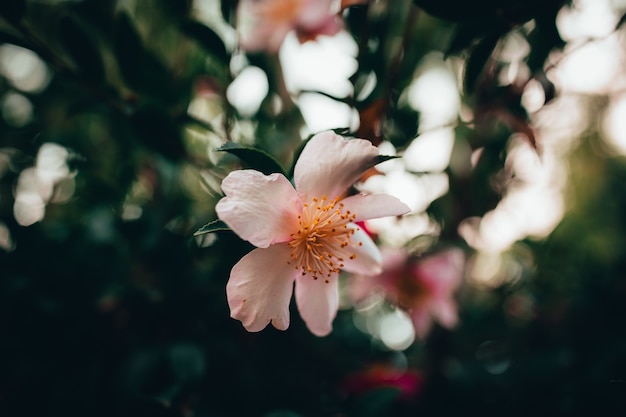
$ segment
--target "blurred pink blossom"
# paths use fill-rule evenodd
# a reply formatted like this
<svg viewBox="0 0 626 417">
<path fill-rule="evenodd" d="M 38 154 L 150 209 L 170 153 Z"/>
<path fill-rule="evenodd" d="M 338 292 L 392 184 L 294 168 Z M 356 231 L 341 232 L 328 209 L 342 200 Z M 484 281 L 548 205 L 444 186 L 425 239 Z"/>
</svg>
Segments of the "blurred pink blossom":
<svg viewBox="0 0 626 417">
<path fill-rule="evenodd" d="M 316 134 L 306 145 L 296 163 L 293 180 L 295 188 L 283 174 L 266 175 L 254 170 L 239 170 L 231 172 L 222 182 L 222 188 L 226 196 L 215 205 L 218 216 L 237 234 L 257 247 L 241 259 L 232 269 L 226 290 L 232 317 L 241 321 L 248 331 L 260 331 L 271 322 L 276 329 L 285 330 L 289 325 L 289 305 L 295 281 L 295 298 L 300 315 L 312 333 L 321 337 L 329 333 L 338 308 L 338 273 L 342 270 L 365 275 L 378 274 L 382 269 L 381 254 L 372 240 L 355 222 L 378 217 L 400 215 L 409 211 L 408 207 L 394 197 L 384 194 L 359 194 L 343 198 L 348 188 L 359 179 L 363 172 L 378 163 L 378 149 L 369 142 L 361 139 L 345 140 L 331 131 Z"/>
<path fill-rule="evenodd" d="M 343 388 L 349 395 L 359 395 L 375 389 L 384 388 L 394 388 L 398 389 L 401 398 L 407 399 L 416 397 L 421 393 L 424 383 L 424 378 L 421 373 L 413 370 L 400 370 L 385 364 L 376 364 L 360 372 L 351 374 L 343 381 Z"/>
<path fill-rule="evenodd" d="M 254 52 L 262 51 L 273 52 L 278 51 L 288 33 L 294 30 L 301 43 L 314 39 L 319 35 L 334 35 L 342 28 L 342 21 L 338 15 L 339 9 L 334 7 L 336 3 L 334 0 L 240 0 L 237 12 L 237 24 L 240 37 L 240 44 L 243 50 Z"/>
<path fill-rule="evenodd" d="M 454 298 L 455 293 L 462 283 L 465 256 L 462 250 L 457 248 L 449 248 L 421 259 L 413 257 L 403 249 L 391 249 L 383 250 L 383 270 L 379 275 L 372 277 L 361 276 L 357 274 L 351 277 L 349 287 L 349 295 L 356 303 L 363 300 L 376 291 L 382 291 L 387 299 L 408 312 L 413 322 L 416 334 L 419 339 L 424 339 L 430 331 L 434 320 L 447 329 L 454 327 L 458 321 L 458 313 L 457 304 Z"/>
</svg>

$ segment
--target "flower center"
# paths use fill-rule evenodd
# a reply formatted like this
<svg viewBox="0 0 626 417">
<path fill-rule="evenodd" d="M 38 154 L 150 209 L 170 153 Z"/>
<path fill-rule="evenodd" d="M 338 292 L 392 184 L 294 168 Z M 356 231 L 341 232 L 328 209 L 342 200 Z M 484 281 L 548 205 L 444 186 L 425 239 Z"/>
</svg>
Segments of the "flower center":
<svg viewBox="0 0 626 417">
<path fill-rule="evenodd" d="M 287 263 L 294 264 L 295 270 L 300 270 L 302 276 L 311 275 L 315 281 L 321 277 L 325 277 L 325 283 L 329 282 L 328 278 L 343 268 L 345 259 L 355 259 L 357 255 L 349 250 L 353 243 L 351 239 L 357 229 L 348 226 L 357 216 L 344 208 L 344 204 L 338 202 L 338 198 L 328 201 L 326 195 L 320 198 L 313 198 L 311 203 L 304 203 L 302 211 L 298 218 L 299 227 L 297 231 L 291 234 L 292 240 L 288 243 L 291 249 L 291 260 Z M 363 244 L 359 241 L 358 246 Z"/>
</svg>

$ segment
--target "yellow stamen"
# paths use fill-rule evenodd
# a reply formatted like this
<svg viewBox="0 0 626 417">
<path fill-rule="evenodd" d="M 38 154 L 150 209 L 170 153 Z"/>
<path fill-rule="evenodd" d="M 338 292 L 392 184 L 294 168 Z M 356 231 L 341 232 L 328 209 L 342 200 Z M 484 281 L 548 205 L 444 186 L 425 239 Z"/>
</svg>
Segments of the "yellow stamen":
<svg viewBox="0 0 626 417">
<path fill-rule="evenodd" d="M 355 259 L 356 255 L 350 252 L 348 248 L 363 243 L 351 241 L 355 231 L 353 228 L 348 228 L 348 224 L 356 219 L 356 214 L 349 211 L 343 211 L 344 204 L 338 202 L 338 197 L 328 201 L 327 195 L 319 198 L 313 198 L 310 203 L 304 203 L 301 213 L 298 217 L 298 229 L 291 234 L 292 240 L 288 243 L 291 249 L 291 262 L 296 264 L 295 268 L 301 270 L 302 276 L 309 275 L 315 280 L 323 276 L 330 277 L 344 266 L 344 258 Z"/>
</svg>

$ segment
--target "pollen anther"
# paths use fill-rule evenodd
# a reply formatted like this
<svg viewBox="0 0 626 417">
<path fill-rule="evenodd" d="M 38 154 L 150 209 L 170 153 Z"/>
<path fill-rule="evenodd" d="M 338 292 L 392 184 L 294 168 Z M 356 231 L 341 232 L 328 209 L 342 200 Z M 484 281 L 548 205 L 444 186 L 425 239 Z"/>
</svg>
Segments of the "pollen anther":
<svg viewBox="0 0 626 417">
<path fill-rule="evenodd" d="M 349 211 L 343 211 L 344 205 L 338 202 L 338 197 L 328 200 L 326 195 L 310 199 L 311 203 L 303 203 L 302 211 L 298 216 L 298 230 L 290 234 L 292 240 L 288 242 L 291 250 L 291 258 L 289 262 L 296 264 L 295 269 L 300 269 L 303 276 L 310 274 L 316 281 L 319 275 L 330 277 L 344 267 L 343 258 L 355 259 L 355 255 L 349 253 L 346 248 L 354 244 L 351 239 L 355 231 L 353 227 L 348 228 L 348 223 L 355 219 L 356 215 Z"/>
</svg>

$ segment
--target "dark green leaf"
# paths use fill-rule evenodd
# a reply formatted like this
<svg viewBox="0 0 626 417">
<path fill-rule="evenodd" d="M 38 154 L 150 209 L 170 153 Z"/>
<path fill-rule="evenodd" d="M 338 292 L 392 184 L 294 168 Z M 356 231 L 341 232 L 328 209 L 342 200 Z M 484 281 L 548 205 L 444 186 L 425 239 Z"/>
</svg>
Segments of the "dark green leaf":
<svg viewBox="0 0 626 417">
<path fill-rule="evenodd" d="M 181 24 L 181 31 L 188 36 L 194 39 L 208 51 L 222 62 L 227 63 L 228 61 L 229 55 L 223 41 L 212 29 L 201 23 L 191 20 L 187 20 Z"/>
<path fill-rule="evenodd" d="M 170 17 L 177 18 L 183 18 L 189 15 L 191 10 L 192 4 L 192 0 L 161 0 L 162 5 L 168 13 Z"/>
<path fill-rule="evenodd" d="M 242 145 L 232 142 L 228 142 L 215 150 L 217 151 L 222 151 L 230 153 L 240 158 L 246 165 L 267 175 L 274 173 L 279 173 L 285 175 L 284 169 L 283 169 L 278 161 L 265 151 L 254 147 Z"/>
<path fill-rule="evenodd" d="M 361 395 L 355 402 L 349 415 L 351 416 L 366 417 L 385 417 L 391 415 L 392 408 L 395 402 L 398 398 L 400 394 L 400 389 L 393 387 L 385 387 L 369 391 Z"/>
<path fill-rule="evenodd" d="M 4 17 L 7 21 L 12 22 L 17 22 L 22 19 L 26 12 L 27 5 L 25 0 L 4 0 L 0 2 L 0 16 Z"/>
<path fill-rule="evenodd" d="M 137 132 L 140 140 L 148 147 L 160 153 L 170 159 L 177 159 L 183 156 L 185 152 L 180 130 L 178 126 L 163 107 L 153 104 L 149 104 L 141 107 L 131 116 L 131 121 Z"/>
<path fill-rule="evenodd" d="M 377 164 L 390 160 L 395 159 L 401 158 L 400 156 L 390 155 L 378 155 L 378 160 Z"/>
<path fill-rule="evenodd" d="M 228 231 L 232 230 L 222 221 L 217 219 L 203 226 L 194 233 L 194 236 L 204 235 L 203 234 L 216 232 L 221 231 Z"/>
<path fill-rule="evenodd" d="M 477 0 L 470 2 L 463 0 L 413 0 L 414 4 L 433 16 L 442 19 L 455 22 L 461 22 L 490 17 L 488 18 L 497 19 L 496 11 L 498 6 L 499 0 Z"/>
<path fill-rule="evenodd" d="M 8 43 L 23 47 L 29 49 L 33 49 L 27 41 L 12 33 L 9 33 L 4 31 L 0 31 L 0 44 L 4 43 Z"/>
<path fill-rule="evenodd" d="M 343 135 L 347 135 L 351 133 L 351 131 L 349 127 L 340 127 L 342 128 L 337 128 L 331 129 L 332 131 L 338 135 L 345 136 Z"/>
<path fill-rule="evenodd" d="M 75 16 L 68 15 L 61 18 L 59 29 L 60 39 L 63 45 L 74 61 L 82 75 L 89 80 L 100 83 L 104 81 L 105 77 L 104 67 L 101 55 L 93 34 L 89 31 L 87 26 L 77 19 Z"/>
<path fill-rule="evenodd" d="M 527 59 L 527 64 L 532 73 L 543 70 L 546 59 L 554 49 L 563 47 L 564 43 L 556 25 L 556 16 L 561 8 L 554 5 L 551 7 L 545 7 L 542 12 L 535 17 L 536 28 L 528 35 L 528 40 L 531 46 L 531 51 Z"/>
<path fill-rule="evenodd" d="M 500 32 L 495 32 L 488 35 L 479 42 L 473 49 L 467 61 L 465 70 L 464 81 L 464 87 L 466 92 L 469 93 L 473 92 L 486 64 L 488 61 L 500 38 L 501 34 Z"/>
<path fill-rule="evenodd" d="M 446 58 L 451 55 L 459 53 L 468 48 L 474 43 L 474 41 L 483 36 L 486 32 L 490 30 L 490 26 L 483 23 L 485 22 L 478 22 L 473 21 L 469 22 L 464 22 L 457 25 L 445 53 Z"/>
<path fill-rule="evenodd" d="M 171 76 L 168 70 L 158 58 L 145 49 L 141 39 L 129 17 L 122 12 L 116 20 L 115 35 L 115 51 L 122 75 L 130 88 L 140 93 L 146 94 L 168 101 L 174 96 Z"/>
<path fill-rule="evenodd" d="M 220 7 L 221 13 L 225 21 L 230 24 L 233 24 L 235 20 L 236 10 L 238 4 L 238 0 L 220 0 Z"/>
<path fill-rule="evenodd" d="M 624 14 L 623 14 L 616 25 L 615 29 L 617 30 L 621 29 L 621 28 L 626 22 L 626 13 Z"/>
</svg>

